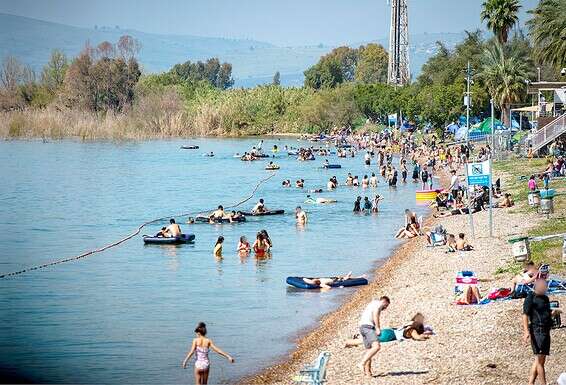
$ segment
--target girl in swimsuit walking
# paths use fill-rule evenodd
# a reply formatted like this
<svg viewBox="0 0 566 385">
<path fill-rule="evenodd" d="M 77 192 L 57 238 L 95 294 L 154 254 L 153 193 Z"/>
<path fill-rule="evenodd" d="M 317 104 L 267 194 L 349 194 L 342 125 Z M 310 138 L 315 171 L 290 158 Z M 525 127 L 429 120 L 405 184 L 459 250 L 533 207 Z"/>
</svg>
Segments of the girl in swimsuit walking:
<svg viewBox="0 0 566 385">
<path fill-rule="evenodd" d="M 199 385 L 208 383 L 209 372 L 210 368 L 210 363 L 208 355 L 210 349 L 211 349 L 220 355 L 226 358 L 232 363 L 234 363 L 234 359 L 229 355 L 214 345 L 213 341 L 205 337 L 207 332 L 205 323 L 200 322 L 195 329 L 196 337 L 192 343 L 191 349 L 183 361 L 182 366 L 185 370 L 188 362 L 193 355 L 196 355 L 194 375 L 195 375 L 195 384 Z"/>
</svg>

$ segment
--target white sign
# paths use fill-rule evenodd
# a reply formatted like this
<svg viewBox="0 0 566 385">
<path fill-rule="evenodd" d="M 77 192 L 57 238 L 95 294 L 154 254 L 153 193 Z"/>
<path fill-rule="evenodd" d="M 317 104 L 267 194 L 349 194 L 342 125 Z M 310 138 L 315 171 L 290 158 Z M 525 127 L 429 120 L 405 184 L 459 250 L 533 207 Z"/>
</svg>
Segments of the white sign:
<svg viewBox="0 0 566 385">
<path fill-rule="evenodd" d="M 490 187 L 490 177 L 491 173 L 489 160 L 479 163 L 467 163 L 468 179 L 468 185 L 480 185 Z"/>
</svg>

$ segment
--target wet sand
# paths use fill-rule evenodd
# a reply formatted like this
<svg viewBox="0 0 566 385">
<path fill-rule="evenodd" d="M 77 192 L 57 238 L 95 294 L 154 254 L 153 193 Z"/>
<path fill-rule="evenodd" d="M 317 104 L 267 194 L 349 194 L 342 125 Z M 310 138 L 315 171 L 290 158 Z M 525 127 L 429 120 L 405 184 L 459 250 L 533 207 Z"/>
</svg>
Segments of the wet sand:
<svg viewBox="0 0 566 385">
<path fill-rule="evenodd" d="M 511 274 L 494 275 L 495 270 L 511 259 L 511 251 L 507 239 L 512 235 L 522 233 L 543 219 L 535 213 L 514 213 L 514 209 L 494 209 L 494 238 L 489 238 L 488 211 L 474 214 L 475 238 L 468 240 L 476 249 L 469 252 L 447 253 L 445 247 L 426 247 L 426 236 L 410 240 L 401 245 L 386 263 L 374 272 L 375 279 L 367 286 L 360 289 L 337 310 L 323 317 L 318 327 L 297 341 L 297 349 L 284 361 L 271 367 L 257 375 L 241 382 L 248 384 L 291 384 L 293 378 L 304 365 L 310 364 L 322 350 L 331 352 L 327 376 L 328 384 L 527 384 L 528 371 L 533 359 L 531 348 L 522 342 L 521 312 L 523 300 L 510 300 L 479 306 L 454 306 L 453 290 L 456 273 L 462 270 L 474 270 L 479 278 L 482 296 L 495 287 L 511 287 Z M 393 302 L 382 315 L 382 327 L 394 327 L 407 323 L 416 312 L 422 312 L 426 317 L 426 323 L 434 327 L 436 335 L 426 342 L 398 341 L 384 344 L 373 363 L 374 373 L 380 373 L 374 378 L 365 377 L 357 365 L 364 353 L 363 347 L 344 348 L 344 340 L 358 332 L 357 322 L 364 307 L 373 297 L 388 295 Z M 548 383 L 556 382 L 558 375 L 566 369 L 566 328 L 552 331 L 551 355 L 546 361 Z M 451 233 L 465 232 L 469 238 L 468 216 L 462 215 L 439 219 L 426 218 L 425 231 L 440 223 Z M 566 301 L 559 296 L 551 299 Z"/>
</svg>

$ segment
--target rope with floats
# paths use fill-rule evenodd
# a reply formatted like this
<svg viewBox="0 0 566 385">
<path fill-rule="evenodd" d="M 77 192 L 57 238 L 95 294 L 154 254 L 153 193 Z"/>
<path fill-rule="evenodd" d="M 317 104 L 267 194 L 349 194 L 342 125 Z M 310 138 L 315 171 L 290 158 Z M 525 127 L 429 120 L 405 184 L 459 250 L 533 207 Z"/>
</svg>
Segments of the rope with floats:
<svg viewBox="0 0 566 385">
<path fill-rule="evenodd" d="M 60 264 L 78 260 L 95 254 L 100 253 L 117 246 L 127 241 L 140 234 L 141 230 L 148 225 L 163 221 L 173 217 L 183 217 L 195 215 L 208 210 L 203 210 L 195 212 L 183 213 L 175 215 L 166 216 L 148 221 L 138 226 L 136 230 L 128 235 L 114 242 L 93 250 L 88 251 L 78 255 L 57 260 L 43 264 L 30 267 L 21 270 L 0 275 L 0 279 L 6 278 L 22 274 L 28 272 L 41 269 Z M 253 197 L 261 185 L 277 174 L 273 173 L 270 175 L 260 180 L 255 186 L 249 196 L 242 200 L 232 205 L 224 207 L 227 209 L 231 209 L 236 208 L 253 198 Z"/>
</svg>

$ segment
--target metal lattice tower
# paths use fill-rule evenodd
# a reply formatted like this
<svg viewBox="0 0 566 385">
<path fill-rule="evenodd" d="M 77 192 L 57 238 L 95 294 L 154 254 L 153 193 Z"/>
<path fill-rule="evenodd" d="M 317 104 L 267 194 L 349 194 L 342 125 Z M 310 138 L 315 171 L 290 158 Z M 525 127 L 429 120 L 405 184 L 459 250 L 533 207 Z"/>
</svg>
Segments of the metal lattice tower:
<svg viewBox="0 0 566 385">
<path fill-rule="evenodd" d="M 405 85 L 410 82 L 409 55 L 408 22 L 407 0 L 391 0 L 391 19 L 389 49 L 388 76 L 388 84 Z"/>
</svg>

